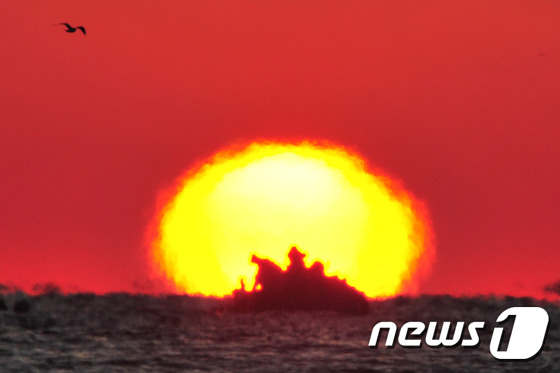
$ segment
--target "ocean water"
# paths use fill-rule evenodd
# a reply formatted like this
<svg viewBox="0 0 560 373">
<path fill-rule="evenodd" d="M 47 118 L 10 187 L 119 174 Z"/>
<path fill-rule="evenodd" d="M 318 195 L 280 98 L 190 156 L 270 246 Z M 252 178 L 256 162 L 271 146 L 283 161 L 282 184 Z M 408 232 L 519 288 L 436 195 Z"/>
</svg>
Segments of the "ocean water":
<svg viewBox="0 0 560 373">
<path fill-rule="evenodd" d="M 7 372 L 153 372 L 208 372 L 296 372 L 453 371 L 477 372 L 500 371 L 560 371 L 560 309 L 558 304 L 546 303 L 527 298 L 456 298 L 445 296 L 399 297 L 383 301 L 371 302 L 371 312 L 366 315 L 356 316 L 325 312 L 288 312 L 234 313 L 224 310 L 226 301 L 183 296 L 156 296 L 121 294 L 98 296 L 91 294 L 62 295 L 54 293 L 30 297 L 21 293 L 2 295 L 9 310 L 0 312 L 0 372 Z M 405 348 L 367 347 L 372 327 L 379 321 L 394 321 L 398 325 L 413 321 L 486 321 L 486 328 L 480 333 L 481 343 L 478 348 Z M 489 353 L 489 341 L 496 318 L 506 307 L 538 305 L 546 309 L 550 317 L 550 327 L 543 351 L 537 358 L 526 362 L 498 361 Z M 13 311 L 14 304 L 25 297 L 31 305 L 30 312 L 18 314 Z"/>
</svg>

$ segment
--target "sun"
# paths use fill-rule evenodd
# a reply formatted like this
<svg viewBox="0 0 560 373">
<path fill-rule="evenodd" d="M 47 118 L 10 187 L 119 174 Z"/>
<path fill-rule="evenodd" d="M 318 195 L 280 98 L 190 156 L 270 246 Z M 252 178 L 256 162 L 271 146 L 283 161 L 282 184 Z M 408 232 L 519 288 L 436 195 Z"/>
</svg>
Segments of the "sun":
<svg viewBox="0 0 560 373">
<path fill-rule="evenodd" d="M 182 176 L 155 218 L 155 234 L 151 241 L 151 252 L 158 270 L 168 277 L 180 292 L 213 296 L 224 296 L 239 288 L 241 279 L 252 289 L 257 268 L 249 262 L 252 254 L 271 259 L 286 269 L 286 253 L 293 244 L 307 254 L 306 265 L 318 260 L 323 263 L 327 274 L 339 276 L 369 297 L 384 297 L 398 294 L 406 284 L 410 285 L 420 264 L 426 269 L 433 254 L 429 221 L 424 207 L 397 183 L 379 172 L 371 172 L 362 158 L 342 147 L 331 144 L 304 142 L 298 143 L 256 142 L 242 148 L 236 147 L 219 152 Z"/>
</svg>

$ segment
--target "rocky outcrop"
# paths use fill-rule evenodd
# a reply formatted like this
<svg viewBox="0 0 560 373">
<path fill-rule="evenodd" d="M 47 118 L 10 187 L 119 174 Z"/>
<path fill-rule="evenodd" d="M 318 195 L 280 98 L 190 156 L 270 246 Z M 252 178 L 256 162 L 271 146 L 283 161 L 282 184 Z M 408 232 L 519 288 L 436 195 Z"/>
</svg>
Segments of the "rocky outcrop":
<svg viewBox="0 0 560 373">
<path fill-rule="evenodd" d="M 290 262 L 288 268 L 284 271 L 272 261 L 253 255 L 251 261 L 259 266 L 254 288 L 249 291 L 245 290 L 243 284 L 241 289 L 236 290 L 233 295 L 232 309 L 238 311 L 295 310 L 311 311 L 316 310 L 329 310 L 347 313 L 363 314 L 368 312 L 368 303 L 364 294 L 347 284 L 346 280 L 342 280 L 337 277 L 325 276 L 323 264 L 315 261 L 309 269 L 304 264 L 305 254 L 301 253 L 296 247 L 292 247 L 288 255 Z"/>
</svg>

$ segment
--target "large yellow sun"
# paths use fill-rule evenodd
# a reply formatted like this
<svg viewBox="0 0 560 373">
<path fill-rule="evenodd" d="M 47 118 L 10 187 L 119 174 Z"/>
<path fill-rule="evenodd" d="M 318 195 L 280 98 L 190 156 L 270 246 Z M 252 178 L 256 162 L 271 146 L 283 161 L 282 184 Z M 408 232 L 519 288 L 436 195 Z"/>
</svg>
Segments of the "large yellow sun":
<svg viewBox="0 0 560 373">
<path fill-rule="evenodd" d="M 252 289 L 257 268 L 249 262 L 252 254 L 269 258 L 286 269 L 287 263 L 286 254 L 293 244 L 307 254 L 306 265 L 318 260 L 323 261 L 327 275 L 337 275 L 369 297 L 383 297 L 398 294 L 406 283 L 410 285 L 420 263 L 427 264 L 431 256 L 429 223 L 421 205 L 395 182 L 382 174 L 369 172 L 362 158 L 340 147 L 331 144 L 262 142 L 249 144 L 246 148 L 225 150 L 185 174 L 156 217 L 156 234 L 152 241 L 152 251 L 157 268 L 173 281 L 178 290 L 191 294 L 224 296 L 239 288 L 241 279 Z"/>
</svg>

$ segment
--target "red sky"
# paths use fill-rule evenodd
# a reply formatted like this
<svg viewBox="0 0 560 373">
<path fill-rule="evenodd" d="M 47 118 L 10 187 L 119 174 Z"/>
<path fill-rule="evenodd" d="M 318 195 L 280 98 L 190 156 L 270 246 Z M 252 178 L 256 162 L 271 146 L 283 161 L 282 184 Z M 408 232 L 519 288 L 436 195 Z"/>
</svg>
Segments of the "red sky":
<svg viewBox="0 0 560 373">
<path fill-rule="evenodd" d="M 555 1 L 165 1 L 1 1 L 0 5 L 0 283 L 30 284 L 51 281 L 67 289 L 99 291 L 134 290 L 133 282 L 146 283 L 149 273 L 143 241 L 159 191 L 168 187 L 188 166 L 233 142 L 258 138 L 325 139 L 356 149 L 376 167 L 401 180 L 405 187 L 428 205 L 433 221 L 438 253 L 431 274 L 419 285 L 422 293 L 543 295 L 542 287 L 560 279 L 560 124 L 560 3 Z M 65 33 L 59 22 L 86 26 L 87 35 Z"/>
</svg>

